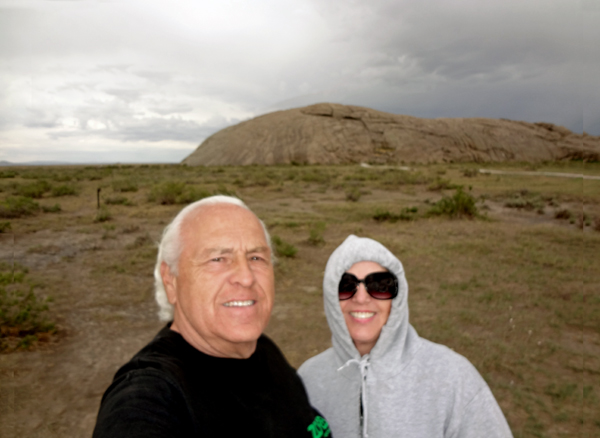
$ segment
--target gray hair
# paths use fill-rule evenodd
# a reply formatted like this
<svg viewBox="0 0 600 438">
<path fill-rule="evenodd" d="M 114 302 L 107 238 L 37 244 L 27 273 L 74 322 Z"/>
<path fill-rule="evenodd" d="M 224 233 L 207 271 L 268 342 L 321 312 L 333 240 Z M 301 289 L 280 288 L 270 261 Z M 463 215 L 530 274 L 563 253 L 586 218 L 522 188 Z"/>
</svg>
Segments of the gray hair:
<svg viewBox="0 0 600 438">
<path fill-rule="evenodd" d="M 154 271 L 155 287 L 155 298 L 159 307 L 158 315 L 160 320 L 167 322 L 173 320 L 173 307 L 168 300 L 160 271 L 162 263 L 165 262 L 173 275 L 178 276 L 178 264 L 182 249 L 182 244 L 180 236 L 182 223 L 189 215 L 199 207 L 220 204 L 230 204 L 238 206 L 251 211 L 245 203 L 239 199 L 234 197 L 221 195 L 217 195 L 202 199 L 191 204 L 182 209 L 168 225 L 164 229 L 158 248 L 158 252 L 157 259 Z M 264 232 L 267 243 L 271 252 L 271 261 L 275 262 L 270 236 L 263 221 L 257 218 Z"/>
</svg>

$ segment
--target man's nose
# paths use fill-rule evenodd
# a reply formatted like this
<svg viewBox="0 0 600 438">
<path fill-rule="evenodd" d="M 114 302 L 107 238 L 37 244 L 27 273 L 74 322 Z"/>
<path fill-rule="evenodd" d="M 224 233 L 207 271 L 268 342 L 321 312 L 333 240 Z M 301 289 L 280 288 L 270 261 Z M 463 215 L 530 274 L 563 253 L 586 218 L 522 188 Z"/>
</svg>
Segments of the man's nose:
<svg viewBox="0 0 600 438">
<path fill-rule="evenodd" d="M 231 278 L 231 281 L 240 285 L 247 288 L 252 286 L 255 280 L 253 271 L 252 271 L 248 261 L 244 257 L 236 261 L 233 274 Z"/>
</svg>

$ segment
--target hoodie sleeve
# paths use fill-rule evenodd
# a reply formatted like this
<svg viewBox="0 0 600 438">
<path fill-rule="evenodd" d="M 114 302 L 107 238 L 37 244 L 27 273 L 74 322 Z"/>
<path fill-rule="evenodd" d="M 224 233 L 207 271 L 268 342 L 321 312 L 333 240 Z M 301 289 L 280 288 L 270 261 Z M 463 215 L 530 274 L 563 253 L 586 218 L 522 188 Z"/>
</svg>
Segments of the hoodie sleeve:
<svg viewBox="0 0 600 438">
<path fill-rule="evenodd" d="M 451 419 L 449 426 L 445 434 L 445 438 L 478 438 L 482 437 L 491 438 L 512 438 L 512 434 L 504 416 L 492 393 L 486 383 L 467 405 L 460 416 Z"/>
</svg>

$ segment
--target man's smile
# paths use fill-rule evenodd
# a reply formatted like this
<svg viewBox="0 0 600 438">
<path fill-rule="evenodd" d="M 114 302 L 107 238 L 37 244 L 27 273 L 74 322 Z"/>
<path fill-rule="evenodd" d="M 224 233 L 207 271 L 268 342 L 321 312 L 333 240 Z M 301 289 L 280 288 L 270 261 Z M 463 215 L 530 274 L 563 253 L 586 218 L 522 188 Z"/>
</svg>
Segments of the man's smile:
<svg viewBox="0 0 600 438">
<path fill-rule="evenodd" d="M 254 300 L 246 300 L 244 301 L 231 301 L 224 303 L 224 306 L 229 307 L 245 307 L 253 305 L 256 301 Z"/>
</svg>

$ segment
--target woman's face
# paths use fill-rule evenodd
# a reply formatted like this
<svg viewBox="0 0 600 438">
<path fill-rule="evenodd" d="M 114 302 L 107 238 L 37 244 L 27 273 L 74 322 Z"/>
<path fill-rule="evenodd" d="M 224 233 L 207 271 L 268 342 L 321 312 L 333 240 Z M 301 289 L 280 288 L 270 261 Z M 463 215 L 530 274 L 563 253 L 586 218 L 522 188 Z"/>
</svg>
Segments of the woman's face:
<svg viewBox="0 0 600 438">
<path fill-rule="evenodd" d="M 355 345 L 361 356 L 369 353 L 376 343 L 379 337 L 382 328 L 387 321 L 389 316 L 392 304 L 392 300 L 378 300 L 371 297 L 367 292 L 363 283 L 359 283 L 357 291 L 352 298 L 340 301 L 340 306 L 351 337 Z M 363 261 L 354 264 L 346 272 L 354 275 L 357 279 L 362 280 L 368 275 L 375 272 L 387 272 L 387 270 L 377 263 L 369 261 Z"/>
</svg>

